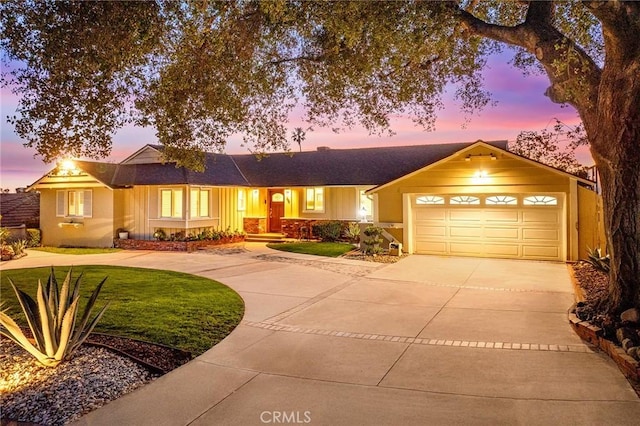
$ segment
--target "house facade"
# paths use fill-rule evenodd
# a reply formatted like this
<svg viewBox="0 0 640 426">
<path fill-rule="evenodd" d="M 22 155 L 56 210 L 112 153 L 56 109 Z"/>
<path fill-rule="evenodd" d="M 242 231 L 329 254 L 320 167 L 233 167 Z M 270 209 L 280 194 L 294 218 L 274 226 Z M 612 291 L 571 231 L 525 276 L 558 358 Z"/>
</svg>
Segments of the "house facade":
<svg viewBox="0 0 640 426">
<path fill-rule="evenodd" d="M 296 238 L 316 220 L 367 221 L 381 226 L 411 253 L 499 257 L 565 261 L 579 258 L 588 245 L 595 248 L 597 217 L 581 213 L 580 206 L 592 206 L 598 201 L 591 182 L 507 152 L 506 141 L 486 142 L 352 149 L 320 149 L 311 152 L 271 154 L 267 156 L 207 154 L 205 172 L 194 172 L 163 161 L 161 146 L 147 145 L 120 163 L 76 161 L 72 167 L 57 167 L 28 188 L 41 192 L 41 224 L 43 245 L 111 247 L 118 230 L 127 230 L 132 239 L 153 239 L 154 232 L 161 230 L 168 234 L 195 235 L 209 228 L 244 231 L 250 234 L 280 233 Z M 580 239 L 577 226 L 582 226 L 589 240 Z"/>
</svg>

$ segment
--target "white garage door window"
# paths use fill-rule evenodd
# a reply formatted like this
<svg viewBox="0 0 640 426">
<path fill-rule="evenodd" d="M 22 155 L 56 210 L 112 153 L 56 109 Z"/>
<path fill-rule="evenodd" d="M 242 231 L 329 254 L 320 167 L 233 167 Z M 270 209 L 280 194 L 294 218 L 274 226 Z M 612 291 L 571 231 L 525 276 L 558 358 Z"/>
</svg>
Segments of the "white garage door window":
<svg viewBox="0 0 640 426">
<path fill-rule="evenodd" d="M 563 204 L 561 194 L 530 194 L 458 195 L 418 195 L 413 197 L 413 241 L 415 253 L 427 254 L 548 260 L 563 260 Z"/>
</svg>

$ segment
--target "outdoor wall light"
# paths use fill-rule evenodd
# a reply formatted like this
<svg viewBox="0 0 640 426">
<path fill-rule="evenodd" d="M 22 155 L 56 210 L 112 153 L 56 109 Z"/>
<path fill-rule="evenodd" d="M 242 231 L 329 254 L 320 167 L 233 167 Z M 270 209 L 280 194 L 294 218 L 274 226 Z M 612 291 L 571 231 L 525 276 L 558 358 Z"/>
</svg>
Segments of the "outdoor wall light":
<svg viewBox="0 0 640 426">
<path fill-rule="evenodd" d="M 488 179 L 488 174 L 486 170 L 477 170 L 474 174 L 472 178 L 472 183 L 477 184 L 479 184 L 486 183 Z"/>
<path fill-rule="evenodd" d="M 287 203 L 291 203 L 291 197 L 292 193 L 291 189 L 285 189 L 284 191 L 284 195 Z"/>
</svg>

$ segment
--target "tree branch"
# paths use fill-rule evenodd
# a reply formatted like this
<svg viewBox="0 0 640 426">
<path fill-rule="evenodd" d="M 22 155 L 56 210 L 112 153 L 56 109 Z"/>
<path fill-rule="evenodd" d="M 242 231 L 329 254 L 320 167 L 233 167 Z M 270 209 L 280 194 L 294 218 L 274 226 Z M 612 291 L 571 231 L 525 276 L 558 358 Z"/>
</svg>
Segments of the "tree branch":
<svg viewBox="0 0 640 426">
<path fill-rule="evenodd" d="M 528 7 L 525 22 L 526 25 L 550 25 L 552 21 L 555 9 L 553 2 L 543 1 L 528 1 Z"/>
<path fill-rule="evenodd" d="M 640 53 L 640 39 L 637 34 L 640 34 L 640 3 L 635 1 L 584 1 L 583 3 L 588 10 L 601 22 L 605 42 L 608 46 L 607 51 L 608 60 L 612 60 L 616 63 L 624 62 L 625 58 L 635 59 Z"/>
</svg>

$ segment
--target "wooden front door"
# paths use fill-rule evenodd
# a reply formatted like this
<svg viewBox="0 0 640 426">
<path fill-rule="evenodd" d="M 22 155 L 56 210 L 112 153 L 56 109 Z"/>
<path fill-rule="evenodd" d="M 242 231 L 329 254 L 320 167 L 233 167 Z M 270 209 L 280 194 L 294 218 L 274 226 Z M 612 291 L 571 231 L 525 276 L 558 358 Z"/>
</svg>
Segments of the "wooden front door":
<svg viewBox="0 0 640 426">
<path fill-rule="evenodd" d="M 284 194 L 282 189 L 273 189 L 269 191 L 269 232 L 275 232 L 280 233 L 282 224 L 281 219 L 284 215 Z"/>
</svg>

